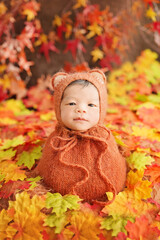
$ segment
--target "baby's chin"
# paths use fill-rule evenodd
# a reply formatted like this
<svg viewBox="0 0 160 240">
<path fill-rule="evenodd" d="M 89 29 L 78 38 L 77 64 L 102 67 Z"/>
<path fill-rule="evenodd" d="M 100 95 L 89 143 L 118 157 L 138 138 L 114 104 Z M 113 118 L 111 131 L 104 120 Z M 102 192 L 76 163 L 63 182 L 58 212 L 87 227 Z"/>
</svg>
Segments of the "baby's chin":
<svg viewBox="0 0 160 240">
<path fill-rule="evenodd" d="M 93 127 L 94 126 L 85 126 L 83 125 L 79 124 L 75 126 L 64 126 L 71 130 L 76 131 L 86 131 Z"/>
</svg>

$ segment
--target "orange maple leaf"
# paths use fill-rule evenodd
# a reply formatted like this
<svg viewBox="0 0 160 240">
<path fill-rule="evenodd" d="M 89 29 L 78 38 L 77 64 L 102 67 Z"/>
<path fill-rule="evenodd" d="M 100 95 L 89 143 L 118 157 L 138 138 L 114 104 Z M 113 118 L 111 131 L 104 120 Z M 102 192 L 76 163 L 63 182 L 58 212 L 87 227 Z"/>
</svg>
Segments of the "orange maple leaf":
<svg viewBox="0 0 160 240">
<path fill-rule="evenodd" d="M 129 238 L 131 239 L 138 240 L 150 240 L 157 239 L 157 238 L 160 234 L 160 229 L 159 231 L 157 227 L 152 227 L 152 226 L 149 222 L 148 218 L 146 216 L 142 215 L 141 217 L 137 218 L 136 219 L 135 223 L 133 223 L 129 221 L 128 222 L 126 226 L 127 227 L 125 227 L 129 234 Z"/>
<path fill-rule="evenodd" d="M 146 176 L 150 176 L 150 182 L 152 182 L 152 184 L 159 183 L 160 181 L 160 166 L 156 164 L 151 165 L 153 166 L 147 166 L 147 170 L 146 168 L 145 173 Z"/>
</svg>

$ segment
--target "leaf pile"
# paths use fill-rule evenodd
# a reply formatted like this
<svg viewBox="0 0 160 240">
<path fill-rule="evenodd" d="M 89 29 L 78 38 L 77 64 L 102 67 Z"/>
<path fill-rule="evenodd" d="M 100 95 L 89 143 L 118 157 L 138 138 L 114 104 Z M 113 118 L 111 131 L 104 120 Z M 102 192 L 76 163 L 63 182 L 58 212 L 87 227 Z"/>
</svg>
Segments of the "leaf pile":
<svg viewBox="0 0 160 240">
<path fill-rule="evenodd" d="M 128 167 L 128 171 L 125 189 L 117 195 L 114 201 L 109 205 L 102 207 L 85 203 L 78 196 L 70 195 L 61 196 L 59 193 L 53 193 L 45 188 L 42 183 L 41 177 L 30 177 L 30 173 L 35 167 L 41 156 L 43 145 L 48 135 L 53 131 L 55 124 L 55 114 L 53 106 L 54 97 L 52 96 L 44 82 L 39 83 L 35 86 L 27 90 L 27 96 L 21 100 L 10 98 L 0 101 L 0 133 L 1 137 L 0 144 L 0 239 L 3 240 L 29 240 L 54 240 L 70 239 L 77 240 L 156 240 L 160 239 L 160 121 L 160 64 L 157 60 L 157 54 L 148 49 L 143 51 L 134 63 L 127 62 L 118 69 L 111 72 L 108 78 L 108 106 L 105 124 L 113 133 L 121 152 L 126 159 Z M 110 193 L 106 194 L 110 197 Z"/>
</svg>

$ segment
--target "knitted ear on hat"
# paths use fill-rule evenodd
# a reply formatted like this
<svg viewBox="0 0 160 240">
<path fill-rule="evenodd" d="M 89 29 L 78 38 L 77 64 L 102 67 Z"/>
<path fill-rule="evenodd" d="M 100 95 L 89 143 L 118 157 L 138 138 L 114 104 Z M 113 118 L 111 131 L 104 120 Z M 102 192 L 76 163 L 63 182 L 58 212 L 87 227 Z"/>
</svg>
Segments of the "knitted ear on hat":
<svg viewBox="0 0 160 240">
<path fill-rule="evenodd" d="M 100 70 L 98 69 L 91 69 L 93 70 L 89 71 L 90 74 L 97 78 L 97 80 L 103 84 L 106 84 L 106 77 L 104 73 Z"/>
<path fill-rule="evenodd" d="M 59 72 L 55 74 L 52 79 L 52 85 L 54 90 L 55 88 L 55 86 L 56 88 L 58 84 L 64 79 L 65 79 L 68 74 L 63 72 Z"/>
</svg>

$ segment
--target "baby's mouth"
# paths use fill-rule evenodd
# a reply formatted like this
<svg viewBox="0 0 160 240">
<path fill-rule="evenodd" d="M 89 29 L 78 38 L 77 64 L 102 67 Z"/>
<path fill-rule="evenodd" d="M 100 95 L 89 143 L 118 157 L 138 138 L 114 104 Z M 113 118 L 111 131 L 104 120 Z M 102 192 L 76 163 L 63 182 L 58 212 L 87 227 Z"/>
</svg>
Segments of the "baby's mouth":
<svg viewBox="0 0 160 240">
<path fill-rule="evenodd" d="M 75 118 L 72 120 L 77 121 L 88 121 L 88 120 L 83 118 L 77 117 L 79 118 Z"/>
</svg>

